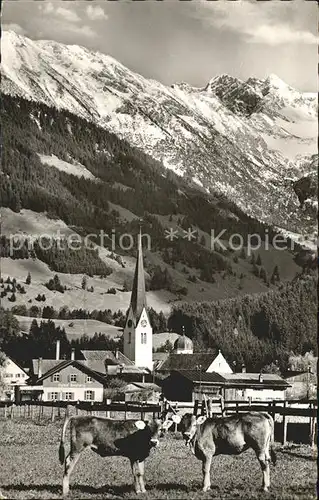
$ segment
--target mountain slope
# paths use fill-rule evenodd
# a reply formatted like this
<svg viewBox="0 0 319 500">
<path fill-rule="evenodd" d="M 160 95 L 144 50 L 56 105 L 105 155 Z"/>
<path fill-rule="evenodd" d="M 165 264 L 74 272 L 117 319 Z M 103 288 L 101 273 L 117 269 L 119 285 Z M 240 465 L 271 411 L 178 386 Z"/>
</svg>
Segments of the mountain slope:
<svg viewBox="0 0 319 500">
<path fill-rule="evenodd" d="M 316 222 L 301 206 L 292 185 L 285 182 L 287 171 L 298 181 L 298 156 L 310 155 L 316 152 L 316 96 L 297 92 L 273 75 L 265 80 L 249 79 L 246 83 L 225 75 L 212 79 L 205 88 L 196 89 L 182 83 L 169 88 L 153 80 L 148 80 L 126 68 L 111 57 L 76 46 L 67 46 L 51 41 L 33 41 L 12 32 L 4 32 L 3 45 L 3 92 L 43 103 L 61 109 L 66 109 L 112 132 L 148 154 L 204 191 L 223 193 L 251 216 L 267 223 L 298 234 L 312 234 L 316 229 Z"/>
<path fill-rule="evenodd" d="M 148 252 L 144 240 L 145 264 L 150 290 L 148 294 L 149 305 L 158 310 L 168 311 L 173 301 L 215 300 L 245 293 L 259 293 L 277 287 L 279 283 L 270 281 L 275 265 L 279 267 L 281 282 L 290 281 L 300 269 L 294 261 L 294 252 L 261 248 L 255 252 L 255 266 L 246 251 L 210 250 L 210 227 L 214 227 L 216 234 L 225 229 L 225 241 L 234 233 L 242 234 L 246 238 L 250 232 L 257 233 L 264 241 L 266 234 L 273 234 L 271 228 L 248 216 L 221 195 L 208 195 L 188 186 L 184 180 L 107 131 L 66 111 L 58 111 L 43 104 L 4 95 L 2 99 L 2 117 L 4 145 L 0 177 L 0 201 L 3 235 L 18 233 L 22 239 L 36 240 L 43 233 L 53 240 L 78 235 L 96 234 L 90 239 L 97 244 L 96 253 L 69 251 L 62 246 L 62 251 L 39 251 L 36 244 L 34 252 L 25 247 L 10 256 L 7 240 L 1 241 L 2 278 L 16 278 L 20 285 L 24 284 L 29 271 L 32 276 L 32 283 L 12 301 L 13 286 L 6 283 L 0 284 L 1 292 L 10 289 L 2 299 L 4 307 L 31 305 L 60 307 L 65 303 L 71 308 L 126 310 L 130 299 L 129 289 L 134 270 L 135 244 L 128 251 L 120 247 L 120 236 L 126 233 L 136 236 L 139 228 L 139 218 L 143 217 L 143 232 L 150 236 L 151 248 Z M 64 293 L 48 289 L 46 285 L 56 273 L 65 289 Z M 83 291 L 81 285 L 83 273 L 89 274 L 88 287 L 95 291 Z M 171 241 L 164 236 L 169 228 L 175 229 L 180 237 Z M 196 234 L 192 241 L 186 241 L 183 231 L 192 228 Z M 46 296 L 44 304 L 36 299 L 38 293 Z M 109 289 L 115 289 L 116 294 L 108 293 Z M 101 242 L 101 229 L 105 233 Z"/>
</svg>

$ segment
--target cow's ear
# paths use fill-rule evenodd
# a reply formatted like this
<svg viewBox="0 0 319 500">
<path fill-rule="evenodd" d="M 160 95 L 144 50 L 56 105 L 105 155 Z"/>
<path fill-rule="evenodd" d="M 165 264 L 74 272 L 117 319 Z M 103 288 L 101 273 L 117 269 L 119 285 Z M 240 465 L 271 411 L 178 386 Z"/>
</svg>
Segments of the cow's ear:
<svg viewBox="0 0 319 500">
<path fill-rule="evenodd" d="M 181 421 L 181 417 L 179 415 L 175 414 L 172 416 L 172 420 L 175 424 L 179 424 Z"/>
<path fill-rule="evenodd" d="M 196 421 L 197 424 L 200 425 L 206 420 L 206 416 L 199 416 Z"/>
<path fill-rule="evenodd" d="M 173 420 L 167 420 L 163 422 L 162 427 L 164 430 L 168 430 L 171 426 L 173 424 Z"/>
<path fill-rule="evenodd" d="M 140 420 L 139 420 L 135 422 L 135 427 L 136 425 L 137 429 L 142 430 L 146 427 L 146 425 L 144 421 Z"/>
</svg>

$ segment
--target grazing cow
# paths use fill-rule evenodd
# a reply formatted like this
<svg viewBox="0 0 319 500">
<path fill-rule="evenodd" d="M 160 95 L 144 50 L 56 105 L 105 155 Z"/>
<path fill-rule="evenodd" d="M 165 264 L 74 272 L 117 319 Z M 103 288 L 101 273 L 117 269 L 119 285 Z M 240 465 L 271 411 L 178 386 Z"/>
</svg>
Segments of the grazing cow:
<svg viewBox="0 0 319 500">
<path fill-rule="evenodd" d="M 213 456 L 221 454 L 236 455 L 240 454 L 250 448 L 254 450 L 261 466 L 263 477 L 263 490 L 267 492 L 270 485 L 270 474 L 269 461 L 276 465 L 276 456 L 273 448 L 274 434 L 274 422 L 272 417 L 266 413 L 249 412 L 245 414 L 241 414 L 224 417 L 207 418 L 203 416 L 197 418 L 191 414 L 185 414 L 180 421 L 178 430 L 180 430 L 186 443 L 197 458 L 202 461 L 203 479 L 203 491 L 208 491 L 210 488 L 210 471 Z"/>
<path fill-rule="evenodd" d="M 69 492 L 69 479 L 72 471 L 82 451 L 87 448 L 91 449 L 99 455 L 103 457 L 110 456 L 123 456 L 130 459 L 136 493 L 145 493 L 144 474 L 144 461 L 149 455 L 152 448 L 157 446 L 159 442 L 159 438 L 163 436 L 163 432 L 172 425 L 172 421 L 153 420 L 149 422 L 138 420 L 115 420 L 90 416 L 77 416 L 66 419 L 63 426 L 59 451 L 59 457 L 60 463 L 64 465 L 63 488 L 63 497 L 67 496 Z M 66 428 L 70 424 L 70 453 L 65 458 L 65 452 L 64 443 Z"/>
</svg>

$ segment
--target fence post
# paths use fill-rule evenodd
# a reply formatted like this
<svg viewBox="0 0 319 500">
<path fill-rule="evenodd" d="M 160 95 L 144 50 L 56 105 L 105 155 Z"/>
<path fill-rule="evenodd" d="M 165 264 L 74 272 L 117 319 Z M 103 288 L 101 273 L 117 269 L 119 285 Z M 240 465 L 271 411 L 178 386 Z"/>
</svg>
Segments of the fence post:
<svg viewBox="0 0 319 500">
<path fill-rule="evenodd" d="M 199 403 L 199 400 L 197 399 L 196 398 L 194 405 L 194 412 L 193 412 L 196 417 L 197 415 Z"/>
<path fill-rule="evenodd" d="M 207 408 L 208 418 L 211 418 L 212 416 L 212 401 L 210 397 L 207 401 Z"/>
<path fill-rule="evenodd" d="M 220 400 L 221 408 L 221 412 L 223 418 L 225 415 L 225 405 L 224 398 L 222 395 Z"/>
<path fill-rule="evenodd" d="M 286 406 L 287 402 L 285 401 L 284 400 L 283 407 L 283 420 L 282 425 L 283 429 L 282 444 L 285 446 L 287 442 L 287 433 L 288 417 L 286 414 Z"/>
<path fill-rule="evenodd" d="M 54 422 L 55 416 L 55 407 L 53 404 L 51 412 L 51 421 Z"/>
<path fill-rule="evenodd" d="M 41 409 L 42 411 L 41 405 L 39 406 L 39 410 L 38 419 L 40 423 L 41 417 L 41 412 L 42 414 Z"/>
<path fill-rule="evenodd" d="M 311 415 L 310 415 L 309 426 L 309 438 L 310 444 L 312 448 L 314 447 L 315 435 L 315 418 Z M 312 403 L 309 404 L 310 414 L 311 414 L 311 411 L 313 407 Z"/>
</svg>

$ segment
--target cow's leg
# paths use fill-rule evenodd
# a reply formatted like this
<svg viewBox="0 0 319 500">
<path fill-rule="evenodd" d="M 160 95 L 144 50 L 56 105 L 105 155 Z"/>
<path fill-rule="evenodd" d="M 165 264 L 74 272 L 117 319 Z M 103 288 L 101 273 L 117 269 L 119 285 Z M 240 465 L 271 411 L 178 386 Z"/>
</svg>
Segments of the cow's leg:
<svg viewBox="0 0 319 500">
<path fill-rule="evenodd" d="M 145 465 L 144 461 L 140 462 L 138 462 L 138 472 L 137 479 L 139 480 L 141 493 L 145 493 L 146 492 L 144 480 L 144 469 L 145 469 L 144 465 Z"/>
<path fill-rule="evenodd" d="M 264 491 L 268 491 L 270 484 L 270 472 L 269 459 L 266 452 L 265 451 L 261 451 L 258 453 L 256 453 L 258 459 L 261 466 L 263 476 L 263 480 L 262 487 Z"/>
<path fill-rule="evenodd" d="M 203 479 L 203 491 L 205 492 L 210 490 L 211 485 L 210 474 L 212 460 L 212 456 L 213 455 L 209 454 L 204 456 L 206 457 L 204 458 L 202 463 Z"/>
<path fill-rule="evenodd" d="M 141 486 L 139 476 L 140 478 L 139 463 L 137 460 L 131 460 L 131 466 L 134 479 L 134 486 L 136 493 L 141 493 Z"/>
<path fill-rule="evenodd" d="M 69 481 L 71 473 L 79 458 L 80 454 L 81 453 L 77 452 L 72 454 L 71 453 L 66 457 L 65 462 L 65 467 L 63 479 L 63 497 L 66 497 L 69 493 Z"/>
</svg>

